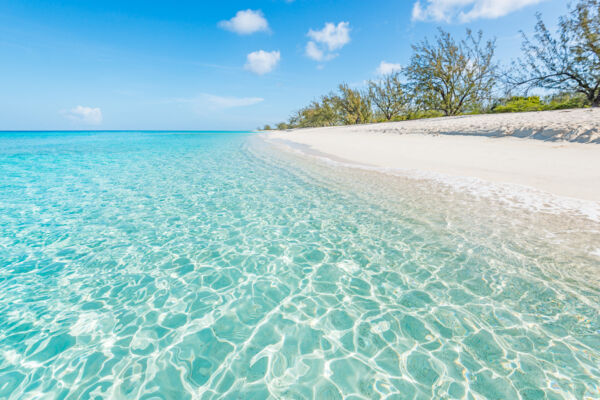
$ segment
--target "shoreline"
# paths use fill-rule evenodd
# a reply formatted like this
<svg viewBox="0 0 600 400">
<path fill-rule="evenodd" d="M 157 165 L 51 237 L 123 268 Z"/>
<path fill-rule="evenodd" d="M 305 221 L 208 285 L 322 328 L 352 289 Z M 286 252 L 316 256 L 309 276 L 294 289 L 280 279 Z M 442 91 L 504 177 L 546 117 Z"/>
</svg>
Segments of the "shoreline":
<svg viewBox="0 0 600 400">
<path fill-rule="evenodd" d="M 386 172 L 395 171 L 438 175 L 459 178 L 474 178 L 497 184 L 510 184 L 528 187 L 557 196 L 600 203 L 600 145 L 596 144 L 600 137 L 600 109 L 582 109 L 526 113 L 479 115 L 418 120 L 366 125 L 302 129 L 286 131 L 277 131 L 260 134 L 268 141 L 290 147 L 299 152 L 339 163 Z M 523 138 L 523 132 L 530 132 Z"/>
</svg>

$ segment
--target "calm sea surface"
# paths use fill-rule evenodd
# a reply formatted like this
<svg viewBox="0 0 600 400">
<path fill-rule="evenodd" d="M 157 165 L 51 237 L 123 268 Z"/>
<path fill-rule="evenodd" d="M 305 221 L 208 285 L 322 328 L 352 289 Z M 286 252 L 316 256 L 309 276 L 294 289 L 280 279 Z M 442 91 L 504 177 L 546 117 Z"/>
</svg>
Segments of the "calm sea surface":
<svg viewBox="0 0 600 400">
<path fill-rule="evenodd" d="M 448 188 L 440 183 L 333 166 L 275 149 L 249 133 L 137 132 L 0 133 L 0 398 L 5 399 L 218 399 L 339 399 L 600 399 L 600 223 L 583 216 L 538 211 Z"/>
</svg>

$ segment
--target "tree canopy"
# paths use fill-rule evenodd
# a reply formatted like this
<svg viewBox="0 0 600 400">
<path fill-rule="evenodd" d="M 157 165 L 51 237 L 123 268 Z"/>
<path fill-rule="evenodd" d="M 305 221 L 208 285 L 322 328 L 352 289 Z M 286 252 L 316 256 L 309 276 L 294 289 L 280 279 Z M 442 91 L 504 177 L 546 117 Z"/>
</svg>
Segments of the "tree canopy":
<svg viewBox="0 0 600 400">
<path fill-rule="evenodd" d="M 368 82 L 367 89 L 352 88 L 346 84 L 340 84 L 337 91 L 321 97 L 295 113 L 288 122 L 277 124 L 278 129 L 328 126 L 442 116 L 450 116 L 468 113 L 537 111 L 596 106 L 600 106 L 600 0 L 578 0 L 560 20 L 557 35 L 552 35 L 538 14 L 533 39 L 523 35 L 523 56 L 514 65 L 505 82 L 512 88 L 520 88 L 521 93 L 501 97 L 497 95 L 498 67 L 494 58 L 495 40 L 484 41 L 482 31 L 475 34 L 468 29 L 463 39 L 457 40 L 441 28 L 433 41 L 425 40 L 412 47 L 413 53 L 407 66 L 401 70 Z M 550 91 L 538 96 L 527 96 L 530 88 L 539 88 Z"/>
<path fill-rule="evenodd" d="M 571 7 L 568 15 L 560 18 L 558 31 L 556 37 L 549 31 L 539 13 L 534 35 L 532 40 L 524 35 L 523 51 L 524 55 L 518 64 L 519 73 L 511 80 L 514 84 L 524 86 L 528 88 L 537 87 L 554 90 L 578 92 L 584 94 L 592 106 L 600 106 L 600 0 L 581 0 L 575 6 Z"/>
<path fill-rule="evenodd" d="M 407 110 L 408 98 L 407 94 L 401 81 L 401 75 L 398 71 L 394 73 L 385 75 L 380 81 L 369 81 L 369 96 L 373 104 L 385 119 L 389 121 L 399 116 Z"/>
<path fill-rule="evenodd" d="M 466 38 L 458 42 L 447 32 L 440 29 L 434 43 L 425 40 L 418 44 L 413 46 L 413 55 L 406 70 L 406 74 L 411 90 L 422 107 L 443 112 L 446 115 L 456 115 L 469 111 L 485 100 L 489 99 L 496 80 L 496 65 L 493 60 L 496 42 L 492 40 L 482 43 L 482 31 L 475 35 L 468 29 Z"/>
<path fill-rule="evenodd" d="M 322 96 L 320 100 L 311 102 L 311 104 L 299 110 L 290 120 L 289 125 L 302 128 L 310 127 L 329 126 L 340 125 L 342 121 L 339 112 L 339 101 L 335 95 L 329 95 L 325 96 Z"/>
<path fill-rule="evenodd" d="M 342 118 L 345 124 L 358 124 L 371 122 L 372 114 L 372 105 L 371 100 L 367 93 L 355 89 L 351 89 L 346 83 L 339 86 L 339 94 L 336 98 Z"/>
</svg>

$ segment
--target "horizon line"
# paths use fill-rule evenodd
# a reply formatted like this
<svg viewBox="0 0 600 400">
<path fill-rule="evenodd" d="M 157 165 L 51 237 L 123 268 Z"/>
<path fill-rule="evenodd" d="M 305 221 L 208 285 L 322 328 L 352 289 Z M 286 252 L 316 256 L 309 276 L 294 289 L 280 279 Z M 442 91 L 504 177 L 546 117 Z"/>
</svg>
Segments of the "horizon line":
<svg viewBox="0 0 600 400">
<path fill-rule="evenodd" d="M 0 130 L 0 133 L 19 132 L 226 132 L 235 133 L 252 132 L 261 131 L 258 129 L 248 129 L 226 130 L 210 130 L 212 129 L 204 130 L 186 130 L 176 129 L 172 130 L 168 129 L 103 129 L 100 130 L 94 129 L 69 130 L 71 129 L 55 129 L 41 130 L 37 129 L 33 130 L 21 129 L 17 129 L 13 130 Z"/>
</svg>

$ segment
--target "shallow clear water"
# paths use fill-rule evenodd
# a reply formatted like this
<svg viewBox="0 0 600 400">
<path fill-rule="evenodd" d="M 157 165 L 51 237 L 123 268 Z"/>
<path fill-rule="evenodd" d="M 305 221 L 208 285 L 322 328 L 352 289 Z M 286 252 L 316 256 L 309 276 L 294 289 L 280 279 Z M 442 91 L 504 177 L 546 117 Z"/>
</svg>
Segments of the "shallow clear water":
<svg viewBox="0 0 600 400">
<path fill-rule="evenodd" d="M 452 190 L 438 183 L 331 166 L 279 151 L 248 134 L 119 132 L 115 133 L 0 133 L 0 398 L 112 398 L 176 399 L 199 398 L 369 398 L 566 399 L 600 398 L 600 224 L 581 216 L 539 212 Z"/>
</svg>

